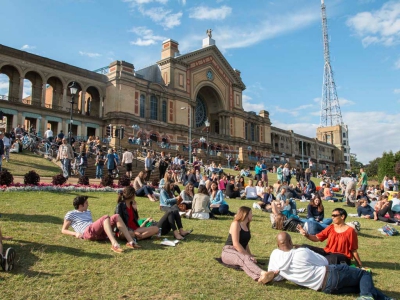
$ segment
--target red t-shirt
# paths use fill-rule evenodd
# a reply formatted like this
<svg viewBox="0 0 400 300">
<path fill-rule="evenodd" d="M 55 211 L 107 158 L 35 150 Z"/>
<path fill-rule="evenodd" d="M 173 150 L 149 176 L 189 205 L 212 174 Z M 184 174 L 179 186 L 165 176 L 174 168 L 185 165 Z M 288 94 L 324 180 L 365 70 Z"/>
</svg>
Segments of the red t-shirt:
<svg viewBox="0 0 400 300">
<path fill-rule="evenodd" d="M 326 246 L 324 249 L 326 253 L 339 253 L 343 254 L 350 259 L 354 258 L 352 252 L 353 251 L 358 249 L 358 237 L 356 232 L 351 226 L 345 231 L 341 233 L 337 233 L 334 229 L 334 225 L 330 225 L 321 232 L 316 235 L 321 242 L 328 239 Z"/>
<path fill-rule="evenodd" d="M 132 205 L 131 207 L 127 207 L 127 211 L 129 216 L 127 227 L 133 230 L 135 230 L 139 227 L 135 224 L 134 219 L 134 211 Z"/>
</svg>

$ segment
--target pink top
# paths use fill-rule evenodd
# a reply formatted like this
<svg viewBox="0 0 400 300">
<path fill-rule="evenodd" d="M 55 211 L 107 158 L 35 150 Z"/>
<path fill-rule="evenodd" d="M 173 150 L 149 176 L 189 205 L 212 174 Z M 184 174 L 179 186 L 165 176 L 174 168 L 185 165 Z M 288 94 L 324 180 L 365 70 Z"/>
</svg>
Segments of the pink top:
<svg viewBox="0 0 400 300">
<path fill-rule="evenodd" d="M 222 178 L 219 182 L 219 190 L 224 190 L 226 189 L 227 181 L 228 180 L 223 180 Z"/>
</svg>

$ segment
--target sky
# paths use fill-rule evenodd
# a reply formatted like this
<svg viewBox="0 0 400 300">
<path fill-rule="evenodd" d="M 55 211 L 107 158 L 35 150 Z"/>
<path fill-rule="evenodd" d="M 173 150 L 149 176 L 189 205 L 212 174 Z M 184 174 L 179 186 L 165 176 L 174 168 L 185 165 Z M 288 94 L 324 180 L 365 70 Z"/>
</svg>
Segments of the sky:
<svg viewBox="0 0 400 300">
<path fill-rule="evenodd" d="M 0 43 L 12 47 L 90 70 L 94 70 L 106 66 L 114 60 L 123 60 L 133 63 L 137 70 L 153 64 L 161 58 L 161 42 L 170 38 L 178 41 L 180 53 L 184 54 L 201 48 L 207 29 L 211 28 L 217 45 L 232 67 L 238 69 L 247 88 L 243 93 L 243 108 L 248 111 L 269 110 L 273 126 L 293 130 L 297 133 L 316 138 L 316 129 L 320 123 L 320 114 L 324 60 L 323 53 L 320 0 L 203 0 L 35 0 L 0 0 L 2 23 L 0 27 Z M 327 10 L 331 60 L 344 123 L 348 125 L 351 150 L 364 165 L 388 150 L 400 151 L 400 141 L 398 131 L 400 127 L 400 1 L 370 0 L 325 0 Z M 0 73 L 0 95 L 7 94 L 8 78 Z M 24 94 L 29 95 L 30 82 L 25 82 Z"/>
</svg>

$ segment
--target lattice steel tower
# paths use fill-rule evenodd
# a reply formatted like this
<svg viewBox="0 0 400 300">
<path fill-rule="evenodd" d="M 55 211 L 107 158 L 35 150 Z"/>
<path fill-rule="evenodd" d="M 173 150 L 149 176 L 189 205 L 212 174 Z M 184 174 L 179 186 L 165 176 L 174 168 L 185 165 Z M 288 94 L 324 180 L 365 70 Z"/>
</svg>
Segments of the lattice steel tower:
<svg viewBox="0 0 400 300">
<path fill-rule="evenodd" d="M 327 21 L 326 12 L 326 8 L 323 0 L 321 0 L 322 22 L 323 37 L 324 51 L 324 68 L 323 85 L 321 105 L 321 113 L 320 126 L 322 127 L 338 125 L 342 125 L 343 123 L 339 101 L 337 94 L 333 73 L 330 62 L 329 43 Z"/>
</svg>

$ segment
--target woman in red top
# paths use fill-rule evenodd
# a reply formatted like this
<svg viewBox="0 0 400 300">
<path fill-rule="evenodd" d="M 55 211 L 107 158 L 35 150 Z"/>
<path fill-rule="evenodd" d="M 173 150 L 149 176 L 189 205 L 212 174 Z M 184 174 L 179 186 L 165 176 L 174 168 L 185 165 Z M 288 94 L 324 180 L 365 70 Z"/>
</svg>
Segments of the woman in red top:
<svg viewBox="0 0 400 300">
<path fill-rule="evenodd" d="M 358 238 L 357 233 L 354 228 L 346 225 L 345 221 L 347 217 L 347 212 L 341 208 L 335 208 L 332 213 L 332 224 L 316 235 L 309 235 L 299 224 L 298 229 L 301 234 L 311 241 L 316 242 L 321 242 L 327 239 L 328 240 L 325 248 L 320 248 L 307 245 L 302 245 L 313 251 L 326 257 L 330 265 L 331 264 L 339 264 L 345 261 L 349 266 L 352 258 L 356 260 L 358 267 L 363 267 L 357 251 L 358 247 Z"/>
<path fill-rule="evenodd" d="M 338 199 L 333 197 L 331 189 L 331 187 L 330 183 L 327 183 L 326 188 L 324 188 L 324 199 L 328 201 L 329 202 L 338 202 Z"/>
</svg>

